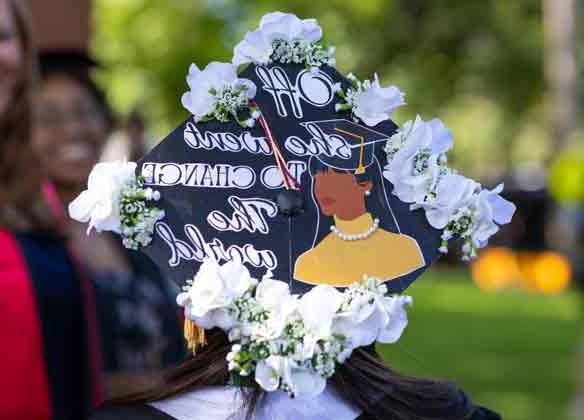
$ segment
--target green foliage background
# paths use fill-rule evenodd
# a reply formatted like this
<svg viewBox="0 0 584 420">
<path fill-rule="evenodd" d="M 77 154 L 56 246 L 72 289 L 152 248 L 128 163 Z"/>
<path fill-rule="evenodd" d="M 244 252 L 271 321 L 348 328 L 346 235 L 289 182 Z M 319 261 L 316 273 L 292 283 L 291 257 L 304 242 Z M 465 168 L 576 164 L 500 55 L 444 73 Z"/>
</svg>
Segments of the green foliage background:
<svg viewBox="0 0 584 420">
<path fill-rule="evenodd" d="M 540 0 L 435 0 L 323 0 L 96 0 L 93 51 L 105 65 L 98 75 L 116 109 L 124 115 L 138 104 L 148 117 L 153 136 L 158 139 L 187 116 L 178 99 L 187 86 L 184 79 L 190 62 L 203 66 L 212 60 L 227 61 L 231 59 L 233 47 L 248 29 L 256 28 L 259 18 L 266 12 L 277 10 L 293 12 L 302 17 L 316 17 L 323 27 L 326 39 L 337 46 L 338 68 L 346 74 L 351 71 L 362 77 L 370 77 L 376 71 L 385 84 L 395 84 L 407 93 L 408 107 L 396 114 L 396 122 L 401 123 L 419 113 L 426 118 L 441 117 L 454 131 L 458 145 L 453 155 L 454 165 L 486 181 L 499 177 L 513 165 L 528 162 L 543 162 L 549 150 L 544 100 L 541 12 Z"/>
</svg>

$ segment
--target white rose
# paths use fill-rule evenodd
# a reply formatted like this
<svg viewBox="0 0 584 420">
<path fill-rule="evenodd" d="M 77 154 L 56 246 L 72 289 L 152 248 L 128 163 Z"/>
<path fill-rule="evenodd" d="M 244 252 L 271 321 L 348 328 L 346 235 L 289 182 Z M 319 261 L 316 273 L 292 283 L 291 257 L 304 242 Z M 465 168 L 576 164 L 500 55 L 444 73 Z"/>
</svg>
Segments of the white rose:
<svg viewBox="0 0 584 420">
<path fill-rule="evenodd" d="M 403 306 L 412 302 L 411 297 L 407 296 L 402 296 L 386 297 L 373 294 L 366 299 L 364 304 L 354 306 L 349 310 L 340 314 L 335 318 L 333 330 L 348 337 L 350 349 L 369 345 L 377 341 L 385 343 L 392 343 L 398 340 L 407 325 L 407 314 Z"/>
<path fill-rule="evenodd" d="M 471 237 L 475 246 L 482 247 L 486 245 L 490 237 L 498 231 L 500 225 L 505 224 L 510 222 L 516 210 L 516 205 L 500 196 L 500 194 L 503 190 L 503 184 L 500 184 L 492 190 L 484 189 L 478 194 L 473 215 L 474 222 Z"/>
<path fill-rule="evenodd" d="M 412 305 L 412 298 L 409 296 L 394 296 L 383 298 L 384 307 L 388 317 L 388 321 L 382 329 L 381 327 L 377 340 L 382 343 L 394 343 L 398 341 L 406 327 L 408 323 L 407 313 L 405 309 L 405 305 Z"/>
<path fill-rule="evenodd" d="M 271 392 L 277 390 L 279 386 L 282 370 L 281 365 L 283 357 L 277 356 L 269 356 L 266 360 L 262 360 L 256 365 L 255 372 L 255 380 L 264 391 Z"/>
<path fill-rule="evenodd" d="M 443 229 L 451 219 L 453 214 L 458 210 L 469 205 L 474 198 L 474 193 L 481 187 L 478 183 L 470 179 L 458 174 L 451 173 L 444 176 L 437 185 L 435 192 L 435 197 L 429 199 L 419 206 L 425 209 L 426 218 L 431 226 L 437 229 Z"/>
<path fill-rule="evenodd" d="M 227 87 L 236 88 L 242 85 L 247 87 L 247 95 L 249 99 L 255 98 L 256 90 L 256 86 L 251 80 L 238 78 L 236 66 L 230 63 L 211 62 L 201 71 L 196 64 L 191 64 L 187 80 L 190 90 L 183 94 L 181 101 L 183 106 L 192 114 L 197 122 L 212 112 L 217 98 L 211 92 L 212 90 L 219 92 Z"/>
<path fill-rule="evenodd" d="M 234 300 L 244 295 L 254 282 L 248 270 L 241 262 L 233 261 L 220 265 L 213 259 L 206 259 L 201 266 L 190 288 L 177 296 L 177 303 L 185 308 L 185 316 L 204 328 L 211 328 L 217 326 L 227 330 L 233 326 L 227 308 Z"/>
<path fill-rule="evenodd" d="M 96 163 L 89 176 L 87 190 L 83 191 L 76 199 L 69 204 L 68 209 L 71 218 L 84 223 L 89 222 L 88 233 L 94 228 L 98 231 L 112 231 L 120 233 L 121 227 L 119 203 L 120 193 L 123 185 L 135 180 L 136 163 L 132 162 L 116 162 Z"/>
<path fill-rule="evenodd" d="M 304 398 L 302 397 L 311 398 L 323 392 L 326 386 L 326 379 L 306 368 L 300 367 L 292 360 L 286 357 L 271 355 L 266 360 L 258 363 L 255 372 L 255 381 L 266 391 L 271 392 L 277 389 L 281 381 L 288 386 L 295 397 Z"/>
<path fill-rule="evenodd" d="M 296 398 L 313 398 L 322 393 L 326 387 L 326 379 L 309 369 L 302 367 L 303 368 L 293 367 L 291 370 L 288 383 Z"/>
<path fill-rule="evenodd" d="M 375 126 L 381 122 L 390 119 L 393 112 L 399 107 L 405 104 L 404 97 L 404 93 L 394 86 L 383 88 L 380 85 L 376 74 L 375 79 L 369 88 L 356 95 L 353 105 L 353 114 L 363 121 L 367 126 Z"/>
<path fill-rule="evenodd" d="M 272 41 L 279 40 L 289 41 L 298 40 L 306 41 L 311 43 L 316 42 L 322 38 L 322 30 L 318 23 L 315 19 L 306 19 L 302 20 L 293 14 L 278 12 L 274 12 L 266 15 L 262 18 L 258 29 L 246 33 L 243 40 L 234 47 L 234 56 L 232 61 L 236 66 L 247 63 L 266 64 L 269 62 L 272 51 Z"/>
<path fill-rule="evenodd" d="M 440 120 L 436 119 L 426 122 L 417 116 L 415 122 L 404 125 L 395 141 L 402 143 L 385 170 L 383 175 L 394 185 L 393 194 L 399 197 L 401 201 L 412 203 L 422 203 L 427 195 L 434 186 L 443 167 L 439 165 L 439 157 L 452 147 L 452 137 L 451 133 Z"/>
<path fill-rule="evenodd" d="M 268 319 L 257 326 L 254 335 L 258 335 L 268 340 L 274 339 L 280 336 L 285 328 L 286 322 L 291 315 L 297 309 L 297 296 L 290 294 L 289 287 L 285 282 L 268 278 L 264 278 L 258 285 L 256 290 L 255 297 L 259 304 L 268 311 Z"/>
<path fill-rule="evenodd" d="M 317 285 L 299 299 L 298 311 L 306 328 L 316 339 L 325 338 L 330 336 L 333 319 L 343 301 L 343 295 L 334 287 L 327 285 Z"/>
</svg>

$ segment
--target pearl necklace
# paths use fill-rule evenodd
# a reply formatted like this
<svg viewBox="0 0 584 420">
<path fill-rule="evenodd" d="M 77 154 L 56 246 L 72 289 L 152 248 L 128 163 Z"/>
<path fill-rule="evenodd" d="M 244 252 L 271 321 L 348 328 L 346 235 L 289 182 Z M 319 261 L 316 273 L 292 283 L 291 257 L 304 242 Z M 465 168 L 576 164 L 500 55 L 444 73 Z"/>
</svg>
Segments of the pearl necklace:
<svg viewBox="0 0 584 420">
<path fill-rule="evenodd" d="M 373 234 L 379 227 L 380 220 L 376 218 L 373 222 L 373 225 L 366 231 L 362 233 L 358 234 L 346 234 L 342 232 L 334 225 L 330 226 L 330 230 L 342 240 L 349 241 L 362 240 L 367 238 Z"/>
</svg>

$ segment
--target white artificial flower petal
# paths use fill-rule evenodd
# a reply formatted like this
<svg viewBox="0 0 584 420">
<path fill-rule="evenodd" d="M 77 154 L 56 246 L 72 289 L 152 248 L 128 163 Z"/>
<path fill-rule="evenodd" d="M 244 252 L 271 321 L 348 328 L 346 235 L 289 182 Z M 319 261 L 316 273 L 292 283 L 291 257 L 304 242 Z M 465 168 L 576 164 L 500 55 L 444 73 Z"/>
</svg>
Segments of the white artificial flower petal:
<svg viewBox="0 0 584 420">
<path fill-rule="evenodd" d="M 255 369 L 255 380 L 265 392 L 272 392 L 278 389 L 280 381 L 280 377 L 277 371 L 269 364 L 265 361 L 260 361 L 257 365 Z"/>
<path fill-rule="evenodd" d="M 318 338 L 329 336 L 334 315 L 338 311 L 343 299 L 342 294 L 334 287 L 327 285 L 317 285 L 299 299 L 299 306 L 298 310 L 306 327 Z"/>
<path fill-rule="evenodd" d="M 73 219 L 83 223 L 87 222 L 91 219 L 91 215 L 93 210 L 97 203 L 93 194 L 89 191 L 85 190 L 75 199 L 69 204 L 68 208 L 69 216 Z"/>
<path fill-rule="evenodd" d="M 242 41 L 234 47 L 234 55 L 232 60 L 233 64 L 237 66 L 250 63 L 261 64 L 266 64 L 269 62 L 272 51 L 272 42 L 264 36 L 261 30 L 258 30 L 247 32 Z"/>
<path fill-rule="evenodd" d="M 96 164 L 89 175 L 87 189 L 68 205 L 70 218 L 85 223 L 89 222 L 88 232 L 94 228 L 99 231 L 108 231 L 121 232 L 121 225 L 119 203 L 122 187 L 131 182 L 135 181 L 135 174 L 136 164 L 132 162 L 104 162 Z"/>
<path fill-rule="evenodd" d="M 402 201 L 415 204 L 420 206 L 427 204 L 439 182 L 440 177 L 452 172 L 441 165 L 442 157 L 452 146 L 452 137 L 451 133 L 440 120 L 436 119 L 426 122 L 418 116 L 414 121 L 409 121 L 387 142 L 386 149 L 392 155 L 383 174 L 394 186 L 393 193 Z"/>
<path fill-rule="evenodd" d="M 395 296 L 391 297 L 385 298 L 385 303 L 389 321 L 379 333 L 377 340 L 382 343 L 394 343 L 398 341 L 406 327 L 408 323 L 407 313 L 405 309 L 405 305 L 412 305 L 412 298 L 408 296 Z"/>
<path fill-rule="evenodd" d="M 453 146 L 453 138 L 452 133 L 443 123 L 440 119 L 436 118 L 427 123 L 430 129 L 432 138 L 430 146 L 433 154 L 438 154 L 445 153 L 450 150 Z"/>
<path fill-rule="evenodd" d="M 379 85 L 379 81 L 376 79 L 369 88 L 358 94 L 354 101 L 353 114 L 369 126 L 375 126 L 381 122 L 390 119 L 395 109 L 405 104 L 404 95 L 396 86 L 390 86 L 384 89 Z"/>
<path fill-rule="evenodd" d="M 252 283 L 251 275 L 245 265 L 238 261 L 233 260 L 226 263 L 219 267 L 219 271 L 218 273 L 222 281 L 225 288 L 225 292 L 234 298 L 241 296 L 249 289 Z"/>
<path fill-rule="evenodd" d="M 190 305 L 188 308 L 190 315 L 195 318 L 200 318 L 209 315 L 211 323 L 216 323 L 224 318 L 219 317 L 215 320 L 211 311 L 229 306 L 233 301 L 247 290 L 246 286 L 249 282 L 247 269 L 241 264 L 234 265 L 227 263 L 221 266 L 214 259 L 206 259 L 201 265 L 188 292 L 190 296 Z"/>
<path fill-rule="evenodd" d="M 302 20 L 291 13 L 273 12 L 263 16 L 260 21 L 259 28 L 253 31 L 247 32 L 242 41 L 235 46 L 234 51 L 234 55 L 232 61 L 236 66 L 249 63 L 262 64 L 267 64 L 273 51 L 273 41 L 280 40 L 288 42 L 293 41 L 304 41 L 310 43 L 318 42 L 322 37 L 322 29 L 315 19 L 306 19 Z"/>
<path fill-rule="evenodd" d="M 184 307 L 190 302 L 190 294 L 187 292 L 182 292 L 178 294 L 176 298 L 176 301 L 179 306 Z"/>
<path fill-rule="evenodd" d="M 481 186 L 471 179 L 458 174 L 447 174 L 438 184 L 436 190 L 436 197 L 420 205 L 426 212 L 427 219 L 431 226 L 437 229 L 443 229 L 450 220 L 453 214 L 459 209 L 469 205 L 473 199 L 474 193 Z"/>
<path fill-rule="evenodd" d="M 500 183 L 497 187 L 490 191 L 486 190 L 481 191 L 478 197 L 484 197 L 484 199 L 488 204 L 492 210 L 493 220 L 500 225 L 510 223 L 513 216 L 516 210 L 515 204 L 498 195 L 503 191 L 504 185 Z"/>
<path fill-rule="evenodd" d="M 290 380 L 290 384 L 292 387 L 295 397 L 302 398 L 312 398 L 322 393 L 326 386 L 326 379 L 318 374 L 306 369 L 301 369 L 293 368 L 291 371 Z"/>
<path fill-rule="evenodd" d="M 266 309 L 275 309 L 290 298 L 291 296 L 288 284 L 282 281 L 276 280 L 269 278 L 265 278 L 258 284 L 255 297 Z"/>
<path fill-rule="evenodd" d="M 215 62 L 210 62 L 202 71 L 194 64 L 191 65 L 187 79 L 190 90 L 183 94 L 181 100 L 182 105 L 192 114 L 196 122 L 197 122 L 213 113 L 217 100 L 216 94 L 221 93 L 225 88 L 235 89 L 244 84 L 247 88 L 246 94 L 249 99 L 254 97 L 256 93 L 256 86 L 251 80 L 238 78 L 236 65 L 231 63 Z"/>
</svg>

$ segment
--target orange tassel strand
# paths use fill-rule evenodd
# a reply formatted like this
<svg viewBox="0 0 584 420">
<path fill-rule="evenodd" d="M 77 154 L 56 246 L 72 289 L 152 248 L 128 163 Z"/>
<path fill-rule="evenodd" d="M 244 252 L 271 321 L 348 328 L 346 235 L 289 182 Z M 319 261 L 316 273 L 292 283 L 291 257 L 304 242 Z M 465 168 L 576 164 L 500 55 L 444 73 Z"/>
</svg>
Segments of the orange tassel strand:
<svg viewBox="0 0 584 420">
<path fill-rule="evenodd" d="M 185 319 L 184 326 L 184 336 L 187 342 L 188 348 L 195 354 L 201 348 L 207 345 L 207 343 L 204 329 L 199 327 L 191 320 Z"/>
</svg>

